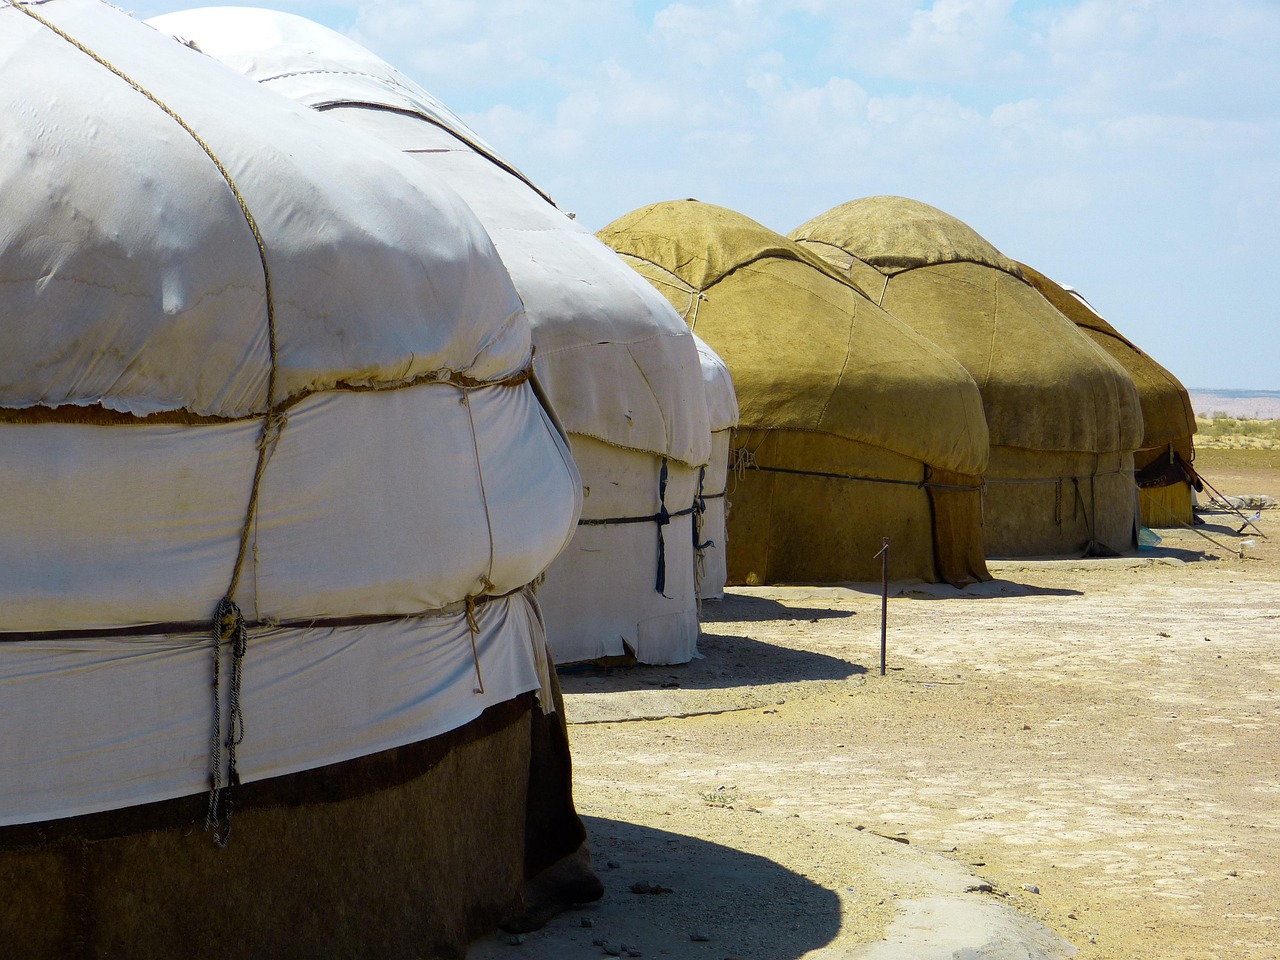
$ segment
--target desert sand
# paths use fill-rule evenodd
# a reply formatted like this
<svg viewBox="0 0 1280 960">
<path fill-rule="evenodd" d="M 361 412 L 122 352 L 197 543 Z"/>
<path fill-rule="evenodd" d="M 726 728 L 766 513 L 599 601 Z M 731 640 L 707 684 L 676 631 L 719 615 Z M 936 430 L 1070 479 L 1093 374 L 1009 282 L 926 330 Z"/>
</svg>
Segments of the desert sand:
<svg viewBox="0 0 1280 960">
<path fill-rule="evenodd" d="M 519 937 L 498 933 L 473 945 L 468 959 L 628 956 L 768 960 L 811 958 L 1017 958 L 1274 960 L 1280 953 L 1280 525 L 1280 510 L 1268 510 L 1246 536 L 1232 513 L 1211 513 L 1197 530 L 1167 530 L 1158 548 L 1118 559 L 994 563 L 994 581 L 960 590 L 945 585 L 893 584 L 888 605 L 886 675 L 880 676 L 880 585 L 738 588 L 704 609 L 703 659 L 684 666 L 579 671 L 562 676 L 575 765 L 575 791 L 607 893 L 602 902 L 567 912 L 540 931 Z M 1226 492 L 1280 495 L 1280 472 L 1237 470 L 1214 479 Z"/>
</svg>

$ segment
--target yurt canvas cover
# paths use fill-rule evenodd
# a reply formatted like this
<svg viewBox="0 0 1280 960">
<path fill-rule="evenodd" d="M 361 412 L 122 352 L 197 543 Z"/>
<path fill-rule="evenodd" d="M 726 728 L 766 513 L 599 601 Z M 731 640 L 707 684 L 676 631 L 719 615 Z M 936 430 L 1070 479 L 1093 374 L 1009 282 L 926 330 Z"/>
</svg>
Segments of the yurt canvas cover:
<svg viewBox="0 0 1280 960">
<path fill-rule="evenodd" d="M 1133 544 L 1136 514 L 1132 476 L 1133 453 L 1141 441 L 1141 414 L 1135 386 L 1126 372 L 1064 317 L 1022 277 L 1020 268 L 965 224 L 926 204 L 899 197 L 875 197 L 846 203 L 816 217 L 793 232 L 790 236 L 834 265 L 875 302 L 958 359 L 980 387 L 991 440 L 984 509 L 984 529 L 988 556 L 1026 556 L 1125 550 Z"/>
<path fill-rule="evenodd" d="M 729 464 L 733 432 L 738 423 L 739 411 L 731 374 L 723 359 L 703 341 L 695 335 L 703 375 L 712 440 L 710 461 L 700 481 L 700 490 L 695 505 L 698 542 L 696 546 L 697 586 L 699 600 L 722 599 L 727 581 L 727 554 L 726 502 Z"/>
<path fill-rule="evenodd" d="M 152 22 L 271 89 L 395 146 L 453 186 L 469 203 L 492 236 L 524 302 L 533 330 L 536 375 L 567 432 L 584 484 L 583 514 L 576 537 L 548 572 L 540 594 L 553 652 L 560 663 L 633 655 L 647 663 L 687 662 L 695 653 L 698 631 L 695 585 L 695 503 L 700 478 L 709 462 L 711 441 L 697 352 L 691 335 L 663 299 L 619 263 L 607 248 L 563 213 L 439 101 L 389 65 L 344 36 L 298 17 L 264 10 L 210 8 L 159 17 Z"/>
<path fill-rule="evenodd" d="M 536 603 L 528 589 L 567 541 L 579 512 L 579 481 L 564 444 L 530 386 L 531 339 L 520 301 L 486 233 L 463 202 L 399 152 L 341 130 L 97 0 L 51 0 L 33 5 L 0 2 L 0 278 L 0 426 L 5 454 L 0 479 L 0 721 L 0 918 L 9 948 L 25 956 L 68 956 L 73 945 L 98 955 L 219 956 L 229 938 L 261 953 L 397 957 L 452 950 L 520 904 L 525 870 L 573 851 L 583 840 L 562 770 L 549 798 L 534 756 L 563 749 L 548 717 L 554 694 Z"/>
<path fill-rule="evenodd" d="M 882 539 L 891 539 L 892 576 L 961 582 L 984 576 L 978 493 L 989 443 L 976 384 L 957 362 L 869 301 L 817 257 L 739 213 L 696 201 L 676 201 L 644 207 L 607 226 L 598 234 L 667 296 L 695 331 L 723 357 L 733 375 L 740 411 L 729 491 L 728 570 L 730 583 L 867 580 L 880 576 Z"/>
<path fill-rule="evenodd" d="M 1192 464 L 1194 457 L 1193 436 L 1197 428 L 1189 394 L 1177 378 L 1102 318 L 1080 295 L 1064 287 L 1028 265 L 1018 263 L 1024 277 L 1061 312 L 1124 368 L 1136 386 L 1142 411 L 1143 435 L 1140 448 L 1135 452 L 1135 477 L 1139 488 L 1142 522 L 1148 526 L 1190 525 L 1192 521 L 1192 488 L 1201 486 Z"/>
</svg>

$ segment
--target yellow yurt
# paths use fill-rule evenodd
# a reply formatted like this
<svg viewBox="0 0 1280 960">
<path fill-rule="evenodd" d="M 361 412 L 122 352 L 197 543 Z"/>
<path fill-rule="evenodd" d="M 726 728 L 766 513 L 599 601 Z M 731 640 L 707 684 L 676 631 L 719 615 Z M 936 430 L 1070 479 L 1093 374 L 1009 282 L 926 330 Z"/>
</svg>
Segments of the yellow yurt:
<svg viewBox="0 0 1280 960">
<path fill-rule="evenodd" d="M 1135 478 L 1139 489 L 1142 523 L 1147 526 L 1180 526 L 1193 524 L 1192 491 L 1202 485 L 1192 465 L 1194 457 L 1193 436 L 1196 430 L 1195 416 L 1188 393 L 1177 378 L 1103 319 L 1081 295 L 1023 263 L 1018 264 L 1027 280 L 1127 371 L 1135 383 L 1141 405 L 1144 431 L 1141 446 L 1135 454 Z"/>
<path fill-rule="evenodd" d="M 739 413 L 728 493 L 728 578 L 730 583 L 823 582 L 878 579 L 883 537 L 890 540 L 891 576 L 960 583 L 987 577 L 981 539 L 980 489 L 989 444 L 977 386 L 957 361 L 870 302 L 817 256 L 741 214 L 699 201 L 675 201 L 644 207 L 608 225 L 598 235 L 666 295 L 690 327 L 727 362 L 737 392 Z"/>
<path fill-rule="evenodd" d="M 984 529 L 988 557 L 1119 552 L 1133 546 L 1137 516 L 1133 476 L 1134 453 L 1142 439 L 1142 417 L 1136 387 L 1124 369 L 1071 323 L 1025 279 L 1020 268 L 967 225 L 926 203 L 898 197 L 873 197 L 842 204 L 800 226 L 790 237 L 830 262 L 878 304 L 954 357 L 971 373 L 981 391 L 991 442 L 984 503 Z"/>
</svg>

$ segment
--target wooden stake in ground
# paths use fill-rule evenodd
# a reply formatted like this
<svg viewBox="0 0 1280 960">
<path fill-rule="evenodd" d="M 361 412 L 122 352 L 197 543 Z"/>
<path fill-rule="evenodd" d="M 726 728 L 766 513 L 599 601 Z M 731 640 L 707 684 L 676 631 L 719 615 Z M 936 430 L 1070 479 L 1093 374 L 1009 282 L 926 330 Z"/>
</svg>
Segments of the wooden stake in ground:
<svg viewBox="0 0 1280 960">
<path fill-rule="evenodd" d="M 885 676 L 886 672 L 887 637 L 887 607 L 889 575 L 889 538 L 885 537 L 882 541 L 882 548 L 875 556 L 882 557 L 882 593 L 881 618 L 880 676 Z"/>
</svg>

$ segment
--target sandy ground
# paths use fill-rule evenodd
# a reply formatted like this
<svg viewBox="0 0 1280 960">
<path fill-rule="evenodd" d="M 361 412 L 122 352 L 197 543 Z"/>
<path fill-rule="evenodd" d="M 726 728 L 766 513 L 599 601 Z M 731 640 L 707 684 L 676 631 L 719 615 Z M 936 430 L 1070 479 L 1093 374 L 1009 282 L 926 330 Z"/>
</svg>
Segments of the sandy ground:
<svg viewBox="0 0 1280 960">
<path fill-rule="evenodd" d="M 1212 514 L 1200 532 L 1164 531 L 1162 547 L 1127 559 L 994 564 L 995 581 L 959 591 L 947 586 L 895 584 L 888 605 L 887 674 L 881 678 L 879 586 L 743 588 L 704 608 L 703 660 L 685 666 L 586 671 L 564 676 L 577 797 L 608 892 L 603 902 L 561 915 L 546 929 L 518 939 L 499 934 L 473 945 L 469 960 L 636 956 L 707 958 L 1025 958 L 1274 960 L 1280 953 L 1280 590 L 1280 510 L 1268 510 L 1258 523 L 1269 538 L 1236 536 L 1237 518 Z M 1244 470 L 1220 480 L 1227 492 L 1280 495 L 1280 473 Z"/>
</svg>

